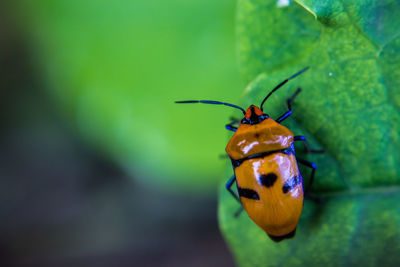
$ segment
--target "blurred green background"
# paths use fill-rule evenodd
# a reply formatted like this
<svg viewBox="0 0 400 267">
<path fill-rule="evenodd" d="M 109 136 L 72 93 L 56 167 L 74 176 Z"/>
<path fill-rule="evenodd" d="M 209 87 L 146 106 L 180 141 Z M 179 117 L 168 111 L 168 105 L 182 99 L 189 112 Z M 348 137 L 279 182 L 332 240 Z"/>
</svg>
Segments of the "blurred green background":
<svg viewBox="0 0 400 267">
<path fill-rule="evenodd" d="M 2 216 L 1 225 L 0 257 L 2 266 L 231 266 L 233 261 L 217 229 L 216 214 L 216 185 L 221 182 L 225 160 L 219 157 L 224 151 L 227 135 L 224 124 L 233 111 L 228 108 L 200 105 L 174 105 L 173 100 L 198 99 L 212 99 L 238 103 L 244 84 L 239 78 L 236 61 L 234 23 L 236 2 L 231 0 L 107 1 L 54 1 L 2 0 L 0 4 L 1 112 L 0 211 Z"/>
</svg>

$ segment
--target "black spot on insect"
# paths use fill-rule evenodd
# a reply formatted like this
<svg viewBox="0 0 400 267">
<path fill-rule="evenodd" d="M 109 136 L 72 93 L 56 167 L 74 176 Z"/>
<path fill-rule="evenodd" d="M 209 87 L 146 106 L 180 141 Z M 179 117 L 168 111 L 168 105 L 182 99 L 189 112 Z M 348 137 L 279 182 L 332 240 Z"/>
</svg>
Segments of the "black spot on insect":
<svg viewBox="0 0 400 267">
<path fill-rule="evenodd" d="M 289 179 L 288 179 L 282 188 L 283 193 L 285 194 L 292 190 L 293 189 L 299 184 L 301 180 L 300 176 L 296 176 Z"/>
<path fill-rule="evenodd" d="M 259 133 L 255 133 L 255 135 L 254 135 L 257 140 L 260 136 Z"/>
<path fill-rule="evenodd" d="M 293 187 L 286 185 L 288 184 L 285 184 L 282 189 L 284 194 L 288 193 L 292 188 Z"/>
<path fill-rule="evenodd" d="M 259 175 L 259 180 L 260 184 L 266 186 L 266 187 L 270 187 L 273 186 L 273 185 L 277 179 L 278 178 L 276 174 L 272 173 L 267 173 L 269 174 L 264 174 L 260 176 Z"/>
<path fill-rule="evenodd" d="M 238 187 L 238 193 L 240 197 L 242 197 L 250 199 L 259 200 L 260 198 L 257 192 L 251 189 L 242 188 Z"/>
</svg>

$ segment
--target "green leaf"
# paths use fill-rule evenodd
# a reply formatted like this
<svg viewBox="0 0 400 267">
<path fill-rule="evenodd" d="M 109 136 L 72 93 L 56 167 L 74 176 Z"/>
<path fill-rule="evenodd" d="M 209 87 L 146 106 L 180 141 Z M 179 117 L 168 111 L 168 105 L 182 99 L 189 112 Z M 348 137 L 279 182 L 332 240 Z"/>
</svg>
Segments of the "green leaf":
<svg viewBox="0 0 400 267">
<path fill-rule="evenodd" d="M 372 266 L 376 265 L 387 266 L 400 263 L 400 167 L 400 116 L 399 112 L 400 98 L 400 16 L 396 15 L 400 9 L 400 2 L 394 1 L 292 1 L 286 6 L 279 5 L 282 1 L 254 0 L 238 0 L 237 27 L 241 72 L 250 84 L 246 89 L 242 105 L 259 104 L 265 95 L 277 84 L 304 67 L 310 66 L 310 70 L 291 81 L 272 96 L 263 107 L 274 119 L 286 110 L 285 101 L 299 86 L 303 89 L 295 101 L 291 118 L 284 122 L 296 135 L 304 135 L 310 140 L 313 148 L 324 148 L 326 153 L 322 155 L 305 155 L 301 146 L 297 147 L 297 156 L 316 163 L 318 167 L 312 192 L 320 198 L 321 203 L 306 200 L 295 238 L 275 243 L 244 214 L 234 219 L 233 214 L 238 208 L 238 204 L 221 185 L 219 212 L 220 226 L 239 266 L 305 266 L 312 265 L 341 266 L 345 265 Z M 310 173 L 307 169 L 300 167 L 306 184 Z M 232 174 L 231 167 L 226 175 L 227 180 Z"/>
</svg>

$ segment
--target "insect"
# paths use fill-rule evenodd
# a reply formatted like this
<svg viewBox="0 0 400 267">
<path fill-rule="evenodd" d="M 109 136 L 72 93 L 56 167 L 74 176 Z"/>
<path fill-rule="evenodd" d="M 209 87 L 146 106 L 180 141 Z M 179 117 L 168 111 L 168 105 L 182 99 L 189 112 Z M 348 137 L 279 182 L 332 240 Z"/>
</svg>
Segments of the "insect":
<svg viewBox="0 0 400 267">
<path fill-rule="evenodd" d="M 302 177 L 297 162 L 311 168 L 311 174 L 307 190 L 309 190 L 313 182 L 316 168 L 315 164 L 302 159 L 296 158 L 295 153 L 294 142 L 299 141 L 303 142 L 307 152 L 322 153 L 323 150 L 311 150 L 304 136 L 296 136 L 287 128 L 280 124 L 292 114 L 292 104 L 296 96 L 302 91 L 299 87 L 286 102 L 288 110 L 275 120 L 263 111 L 263 105 L 272 94 L 290 80 L 309 69 L 309 66 L 286 79 L 271 90 L 261 103 L 259 107 L 252 105 L 245 110 L 239 106 L 219 101 L 199 100 L 177 101 L 175 103 L 194 103 L 215 104 L 229 106 L 241 110 L 244 116 L 238 127 L 233 126 L 239 121 L 233 121 L 225 126 L 227 130 L 235 132 L 226 146 L 226 151 L 232 162 L 234 174 L 226 184 L 226 188 L 232 195 L 244 208 L 251 219 L 262 229 L 266 232 L 273 241 L 277 242 L 294 237 L 299 219 L 302 211 L 305 192 Z M 236 181 L 237 194 L 232 190 L 232 186 Z M 241 208 L 236 215 L 242 210 Z"/>
</svg>

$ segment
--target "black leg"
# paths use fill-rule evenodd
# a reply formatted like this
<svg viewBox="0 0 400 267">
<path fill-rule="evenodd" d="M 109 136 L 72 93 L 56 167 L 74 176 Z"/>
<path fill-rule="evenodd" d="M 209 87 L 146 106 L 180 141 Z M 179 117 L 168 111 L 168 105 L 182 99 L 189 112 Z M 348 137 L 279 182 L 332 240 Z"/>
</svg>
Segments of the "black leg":
<svg viewBox="0 0 400 267">
<path fill-rule="evenodd" d="M 297 157 L 297 161 L 302 164 L 312 169 L 311 176 L 310 174 L 310 179 L 307 188 L 305 190 L 305 195 L 306 197 L 309 193 L 311 189 L 312 184 L 313 184 L 315 172 L 317 167 L 316 166 L 314 163 L 298 158 Z"/>
<path fill-rule="evenodd" d="M 233 192 L 231 188 L 233 184 L 236 180 L 236 177 L 234 176 L 232 176 L 226 184 L 226 188 L 231 194 L 240 204 L 240 206 L 237 211 L 233 215 L 235 218 L 239 216 L 243 210 L 244 209 L 240 200 L 238 196 Z"/>
<path fill-rule="evenodd" d="M 219 159 L 227 159 L 230 157 L 226 154 L 220 154 L 219 157 Z"/>
<path fill-rule="evenodd" d="M 236 118 L 232 116 L 233 117 L 230 117 L 231 124 L 232 123 L 236 123 L 240 124 L 241 123 L 241 119 Z"/>
<path fill-rule="evenodd" d="M 245 208 L 241 205 L 238 209 L 234 214 L 233 216 L 236 218 L 237 217 L 241 214 L 244 209 Z"/>
<path fill-rule="evenodd" d="M 275 120 L 279 123 L 280 123 L 287 118 L 292 114 L 292 104 L 297 95 L 301 92 L 301 88 L 298 88 L 292 96 L 286 100 L 287 105 L 288 109 L 288 111 L 286 112 L 277 119 Z"/>
<path fill-rule="evenodd" d="M 324 149 L 317 150 L 315 149 L 311 149 L 306 139 L 306 137 L 302 136 L 294 136 L 294 141 L 302 141 L 304 145 L 306 152 L 307 153 L 323 153 L 325 152 Z"/>
<path fill-rule="evenodd" d="M 236 178 L 234 174 L 228 181 L 225 186 L 226 186 L 226 188 L 237 201 L 241 204 L 241 202 L 239 198 L 232 190 L 232 188 L 231 188 L 233 184 L 236 180 Z"/>
<path fill-rule="evenodd" d="M 237 127 L 232 126 L 233 123 L 232 123 L 225 125 L 225 127 L 226 129 L 231 131 L 236 132 L 237 128 Z"/>
<path fill-rule="evenodd" d="M 235 125 L 233 124 L 240 123 L 240 120 L 232 117 L 230 118 L 231 122 L 230 123 L 225 125 L 225 127 L 226 129 L 231 131 L 236 132 L 237 128 L 238 127 L 233 126 Z"/>
</svg>

